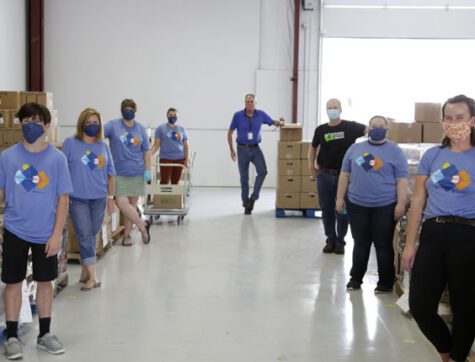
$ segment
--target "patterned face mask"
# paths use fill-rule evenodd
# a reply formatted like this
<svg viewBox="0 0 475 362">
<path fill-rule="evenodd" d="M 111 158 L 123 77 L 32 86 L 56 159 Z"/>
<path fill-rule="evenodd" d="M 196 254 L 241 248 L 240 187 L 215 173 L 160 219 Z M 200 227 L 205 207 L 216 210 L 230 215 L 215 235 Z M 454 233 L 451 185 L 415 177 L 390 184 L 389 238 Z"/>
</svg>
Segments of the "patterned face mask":
<svg viewBox="0 0 475 362">
<path fill-rule="evenodd" d="M 471 130 L 471 126 L 470 122 L 453 122 L 455 123 L 445 121 L 443 124 L 444 131 L 451 141 L 458 142 L 470 138 Z"/>
</svg>

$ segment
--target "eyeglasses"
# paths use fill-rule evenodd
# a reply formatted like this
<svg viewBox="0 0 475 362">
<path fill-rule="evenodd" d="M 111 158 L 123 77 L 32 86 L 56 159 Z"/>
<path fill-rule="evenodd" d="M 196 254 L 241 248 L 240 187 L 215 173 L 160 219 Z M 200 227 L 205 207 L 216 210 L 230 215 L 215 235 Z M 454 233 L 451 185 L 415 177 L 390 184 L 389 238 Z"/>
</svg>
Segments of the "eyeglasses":
<svg viewBox="0 0 475 362">
<path fill-rule="evenodd" d="M 22 122 L 22 124 L 27 124 L 32 123 L 43 124 L 43 121 L 38 117 L 30 117 L 32 118 L 24 119 Z"/>
</svg>

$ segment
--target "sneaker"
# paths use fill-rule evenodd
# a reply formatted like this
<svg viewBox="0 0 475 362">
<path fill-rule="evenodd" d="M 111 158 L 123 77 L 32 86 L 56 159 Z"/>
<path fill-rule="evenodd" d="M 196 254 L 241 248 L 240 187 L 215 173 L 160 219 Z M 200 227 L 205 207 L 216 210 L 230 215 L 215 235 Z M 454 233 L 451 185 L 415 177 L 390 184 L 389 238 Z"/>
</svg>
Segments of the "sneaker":
<svg viewBox="0 0 475 362">
<path fill-rule="evenodd" d="M 19 339 L 14 337 L 10 337 L 6 342 L 4 342 L 5 351 L 5 355 L 7 359 L 11 360 L 22 359 L 23 357 L 22 348 L 21 343 Z"/>
<path fill-rule="evenodd" d="M 250 198 L 245 202 L 244 206 L 245 210 L 244 214 L 247 215 L 251 215 L 253 209 L 254 201 L 252 198 Z"/>
<path fill-rule="evenodd" d="M 256 200 L 255 201 L 252 197 L 248 199 L 247 207 L 252 211 L 254 206 L 254 204 Z"/>
<path fill-rule="evenodd" d="M 374 293 L 377 294 L 388 294 L 393 292 L 393 286 L 378 286 L 374 289 Z"/>
<path fill-rule="evenodd" d="M 361 283 L 356 281 L 351 280 L 347 283 L 346 288 L 347 290 L 351 291 L 360 290 L 361 288 Z"/>
<path fill-rule="evenodd" d="M 52 333 L 47 333 L 42 338 L 38 337 L 37 342 L 37 347 L 45 350 L 52 354 L 61 354 L 65 352 L 65 347 L 64 349 L 63 345 L 56 336 L 51 334 Z"/>
<path fill-rule="evenodd" d="M 334 253 L 339 255 L 343 255 L 345 252 L 345 246 L 342 244 L 337 244 L 334 249 Z"/>
<path fill-rule="evenodd" d="M 322 251 L 324 252 L 322 253 L 333 253 L 335 249 L 335 245 L 333 241 L 329 239 L 327 239 L 326 242 L 326 244 Z"/>
</svg>

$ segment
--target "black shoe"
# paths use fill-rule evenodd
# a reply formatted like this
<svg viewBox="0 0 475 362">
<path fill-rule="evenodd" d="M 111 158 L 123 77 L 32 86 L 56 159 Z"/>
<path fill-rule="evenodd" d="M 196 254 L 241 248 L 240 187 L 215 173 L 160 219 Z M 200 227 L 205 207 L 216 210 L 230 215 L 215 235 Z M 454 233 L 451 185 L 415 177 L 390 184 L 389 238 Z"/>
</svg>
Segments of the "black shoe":
<svg viewBox="0 0 475 362">
<path fill-rule="evenodd" d="M 334 249 L 334 253 L 339 255 L 343 255 L 345 252 L 345 246 L 342 244 L 337 244 Z"/>
<path fill-rule="evenodd" d="M 359 290 L 361 289 L 361 283 L 356 281 L 351 280 L 347 283 L 346 288 L 346 289 L 350 291 Z"/>
<path fill-rule="evenodd" d="M 326 246 L 322 249 L 323 253 L 328 253 L 326 254 L 333 253 L 335 249 L 335 245 L 333 241 L 334 240 L 327 239 L 326 242 Z"/>
<path fill-rule="evenodd" d="M 377 294 L 388 294 L 393 292 L 393 286 L 385 286 L 381 285 L 380 287 L 379 285 L 374 289 L 374 293 Z"/>
<path fill-rule="evenodd" d="M 252 211 L 254 206 L 254 204 L 256 200 L 255 201 L 252 197 L 248 199 L 247 207 Z"/>
<path fill-rule="evenodd" d="M 244 214 L 247 215 L 251 215 L 252 211 L 250 208 L 246 207 L 245 206 Z"/>
</svg>

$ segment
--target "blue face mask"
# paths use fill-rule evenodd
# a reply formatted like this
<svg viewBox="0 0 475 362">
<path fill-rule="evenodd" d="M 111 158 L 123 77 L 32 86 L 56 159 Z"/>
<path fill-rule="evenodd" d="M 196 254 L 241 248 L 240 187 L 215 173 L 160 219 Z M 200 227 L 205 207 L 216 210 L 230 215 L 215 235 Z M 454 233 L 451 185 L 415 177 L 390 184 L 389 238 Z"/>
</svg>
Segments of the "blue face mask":
<svg viewBox="0 0 475 362">
<path fill-rule="evenodd" d="M 334 120 L 338 119 L 341 113 L 342 112 L 338 109 L 328 109 L 327 112 L 327 114 L 330 120 Z"/>
<path fill-rule="evenodd" d="M 135 111 L 131 109 L 125 109 L 122 113 L 123 118 L 128 121 L 133 120 L 135 117 Z"/>
<path fill-rule="evenodd" d="M 387 130 L 383 128 L 373 128 L 368 131 L 368 135 L 371 140 L 377 142 L 384 140 L 386 138 Z"/>
<path fill-rule="evenodd" d="M 43 126 L 35 122 L 31 122 L 22 125 L 22 131 L 24 138 L 29 144 L 33 144 L 36 140 L 42 136 L 44 132 L 44 130 Z"/>
<path fill-rule="evenodd" d="M 168 122 L 172 124 L 175 124 L 177 121 L 177 117 L 168 117 Z"/>
<path fill-rule="evenodd" d="M 84 132 L 85 134 L 91 137 L 96 137 L 100 130 L 100 125 L 98 124 L 89 124 L 85 126 Z"/>
</svg>

